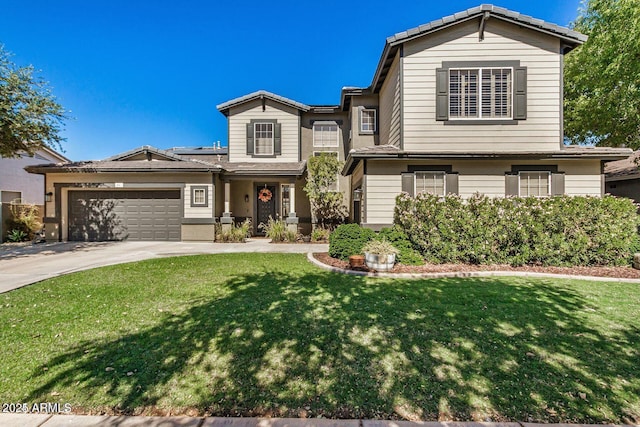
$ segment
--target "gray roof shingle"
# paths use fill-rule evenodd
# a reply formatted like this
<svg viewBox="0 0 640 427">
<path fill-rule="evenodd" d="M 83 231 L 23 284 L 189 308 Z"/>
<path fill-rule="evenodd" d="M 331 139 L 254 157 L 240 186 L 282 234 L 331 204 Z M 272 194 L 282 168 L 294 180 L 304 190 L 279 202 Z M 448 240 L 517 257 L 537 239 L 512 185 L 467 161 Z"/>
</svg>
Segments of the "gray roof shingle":
<svg viewBox="0 0 640 427">
<path fill-rule="evenodd" d="M 239 97 L 217 105 L 218 110 L 223 113 L 228 112 L 229 109 L 235 106 L 257 99 L 264 98 L 273 100 L 273 101 L 281 103 L 303 111 L 308 111 L 311 107 L 307 105 L 290 99 L 264 90 L 260 90 L 255 92 Z"/>
</svg>

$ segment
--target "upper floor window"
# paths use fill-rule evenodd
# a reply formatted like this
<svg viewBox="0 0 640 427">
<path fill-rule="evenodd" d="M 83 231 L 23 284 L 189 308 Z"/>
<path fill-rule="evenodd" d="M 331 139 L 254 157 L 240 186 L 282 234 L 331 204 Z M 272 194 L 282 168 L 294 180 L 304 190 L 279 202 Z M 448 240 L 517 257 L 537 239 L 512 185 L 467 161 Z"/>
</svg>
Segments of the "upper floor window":
<svg viewBox="0 0 640 427">
<path fill-rule="evenodd" d="M 416 195 L 424 193 L 430 193 L 439 196 L 444 196 L 446 193 L 445 176 L 445 172 L 439 171 L 421 171 L 419 172 L 415 172 L 415 190 L 414 194 Z"/>
<path fill-rule="evenodd" d="M 376 133 L 376 109 L 362 109 L 360 112 L 360 133 Z"/>
<path fill-rule="evenodd" d="M 522 197 L 534 196 L 539 197 L 548 197 L 551 193 L 551 173 L 547 171 L 529 171 L 525 172 L 519 172 L 519 196 Z"/>
<path fill-rule="evenodd" d="M 254 154 L 259 155 L 274 155 L 274 123 L 264 123 L 258 122 L 254 124 Z"/>
<path fill-rule="evenodd" d="M 492 119 L 490 118 L 508 119 L 512 118 L 512 68 L 477 68 L 473 69 L 449 69 L 449 117 L 453 119 L 475 118 Z"/>
<path fill-rule="evenodd" d="M 442 61 L 442 68 L 436 68 L 436 79 L 435 120 L 440 121 L 451 121 L 451 124 L 506 124 L 517 125 L 519 120 L 527 120 L 527 67 L 520 65 L 520 61 L 514 60 L 503 61 L 497 60 L 485 61 Z"/>
<path fill-rule="evenodd" d="M 339 140 L 338 125 L 334 123 L 314 123 L 313 128 L 313 147 L 339 147 Z"/>
</svg>

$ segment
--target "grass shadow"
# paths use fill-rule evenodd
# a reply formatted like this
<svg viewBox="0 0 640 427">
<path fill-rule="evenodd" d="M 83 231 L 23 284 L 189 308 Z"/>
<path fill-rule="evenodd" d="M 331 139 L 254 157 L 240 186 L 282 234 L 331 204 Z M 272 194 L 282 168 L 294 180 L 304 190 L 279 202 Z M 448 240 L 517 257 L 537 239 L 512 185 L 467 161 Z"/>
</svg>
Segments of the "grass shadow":
<svg viewBox="0 0 640 427">
<path fill-rule="evenodd" d="M 43 400 L 57 389 L 74 388 L 88 400 L 103 393 L 112 397 L 114 413 L 130 414 L 161 407 L 191 408 L 196 413 L 223 416 L 324 416 L 333 418 L 507 420 L 592 423 L 638 421 L 640 332 L 636 326 L 605 328 L 599 327 L 598 304 L 574 289 L 539 280 L 529 281 L 504 278 L 401 281 L 370 280 L 310 270 L 300 275 L 274 271 L 235 275 L 220 285 L 227 291 L 220 297 L 197 297 L 185 311 L 165 314 L 159 322 L 115 339 L 88 339 L 45 362 L 48 374 L 39 369 L 32 374 L 44 380 L 27 398 L 32 401 Z"/>
</svg>

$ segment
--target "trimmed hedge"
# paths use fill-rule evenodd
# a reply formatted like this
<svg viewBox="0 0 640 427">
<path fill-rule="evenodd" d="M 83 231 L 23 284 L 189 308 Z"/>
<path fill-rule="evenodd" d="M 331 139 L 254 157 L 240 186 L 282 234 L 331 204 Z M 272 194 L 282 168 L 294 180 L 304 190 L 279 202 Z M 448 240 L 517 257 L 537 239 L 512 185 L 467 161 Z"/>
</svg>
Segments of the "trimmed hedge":
<svg viewBox="0 0 640 427">
<path fill-rule="evenodd" d="M 395 225 L 390 228 L 382 228 L 378 234 L 377 239 L 389 241 L 399 252 L 397 255 L 397 262 L 407 265 L 423 265 L 424 261 L 420 253 L 413 248 L 413 245 L 404 231 L 399 226 Z"/>
<path fill-rule="evenodd" d="M 630 199 L 610 196 L 599 197 L 587 196 L 565 196 L 545 198 L 492 198 L 477 194 L 466 200 L 457 195 L 449 195 L 443 198 L 429 194 L 422 194 L 413 198 L 404 193 L 396 197 L 395 221 L 410 239 L 413 245 L 430 263 L 456 263 L 567 266 L 580 265 L 628 265 L 633 244 L 637 242 L 638 217 L 636 207 Z"/>
<path fill-rule="evenodd" d="M 344 224 L 337 227 L 333 233 L 329 236 L 329 256 L 347 261 L 349 256 L 354 255 L 362 254 L 362 248 L 367 242 L 374 239 L 376 234 L 372 229 L 364 228 L 357 224 Z"/>
</svg>

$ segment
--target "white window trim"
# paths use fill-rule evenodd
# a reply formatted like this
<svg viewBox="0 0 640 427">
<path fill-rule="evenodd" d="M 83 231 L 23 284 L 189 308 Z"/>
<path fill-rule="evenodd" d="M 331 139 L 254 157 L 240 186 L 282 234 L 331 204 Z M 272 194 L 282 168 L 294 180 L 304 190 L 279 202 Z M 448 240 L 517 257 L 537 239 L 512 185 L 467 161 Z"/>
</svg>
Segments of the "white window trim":
<svg viewBox="0 0 640 427">
<path fill-rule="evenodd" d="M 522 171 L 518 172 L 518 196 L 521 197 L 533 197 L 546 198 L 551 196 L 551 192 L 552 188 L 551 183 L 552 173 L 549 171 L 537 171 L 534 170 L 530 171 Z M 522 196 L 521 193 L 521 174 L 523 174 L 524 173 L 535 173 L 546 174 L 548 175 L 547 184 L 547 195 L 541 196 Z"/>
<path fill-rule="evenodd" d="M 360 133 L 365 133 L 370 134 L 368 133 L 374 134 L 377 130 L 377 110 L 372 108 L 364 108 L 361 110 L 359 127 Z M 365 111 L 369 112 L 369 111 L 373 112 L 373 129 L 371 130 L 364 130 L 363 127 L 363 123 L 364 113 Z"/>
<path fill-rule="evenodd" d="M 313 127 L 313 147 L 339 147 L 339 135 L 340 129 L 338 125 L 336 123 L 335 125 L 331 124 L 314 124 Z M 316 142 L 316 126 L 335 126 L 336 128 L 336 136 L 335 145 L 331 144 L 329 145 L 325 145 L 317 143 Z"/>
<path fill-rule="evenodd" d="M 446 177 L 447 173 L 443 171 L 431 171 L 425 170 L 427 171 L 415 171 L 414 174 L 414 195 L 418 195 L 419 194 L 417 190 L 417 174 L 438 174 L 443 176 L 443 194 L 441 195 L 437 194 L 433 194 L 439 197 L 443 197 L 447 195 L 446 180 L 447 182 Z"/>
<path fill-rule="evenodd" d="M 272 122 L 255 122 L 253 128 L 254 133 L 253 137 L 254 151 L 254 156 L 273 156 L 275 152 L 275 124 Z M 256 147 L 257 141 L 256 132 L 257 134 L 257 125 L 263 125 L 265 124 L 271 126 L 271 143 L 270 147 L 271 147 L 270 153 L 257 153 Z"/>
<path fill-rule="evenodd" d="M 455 67 L 447 70 L 447 84 L 448 91 L 447 104 L 449 119 L 452 120 L 458 120 L 462 121 L 467 120 L 471 121 L 476 120 L 490 121 L 513 120 L 515 98 L 514 95 L 515 82 L 514 81 L 515 75 L 513 67 L 506 66 L 504 67 Z M 483 117 L 482 112 L 482 70 L 496 70 L 498 69 L 507 69 L 511 70 L 511 97 L 510 116 L 492 117 Z M 451 116 L 451 94 L 450 90 L 451 78 L 451 71 L 458 71 L 460 70 L 478 70 L 478 85 L 479 89 L 478 94 L 478 104 L 477 106 L 478 116 L 474 117 L 462 117 L 458 116 L 454 117 Z"/>
</svg>

